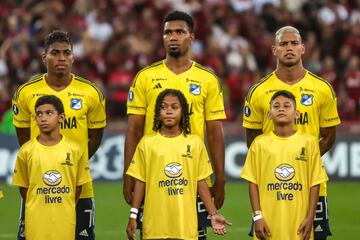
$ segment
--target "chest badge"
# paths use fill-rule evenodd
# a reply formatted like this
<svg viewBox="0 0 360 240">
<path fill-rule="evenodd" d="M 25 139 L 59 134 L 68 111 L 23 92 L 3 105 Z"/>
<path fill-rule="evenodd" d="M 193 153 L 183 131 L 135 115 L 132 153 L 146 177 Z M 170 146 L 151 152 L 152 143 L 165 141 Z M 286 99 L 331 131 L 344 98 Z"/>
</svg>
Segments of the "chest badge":
<svg viewBox="0 0 360 240">
<path fill-rule="evenodd" d="M 311 94 L 302 94 L 301 97 L 301 104 L 305 106 L 309 106 L 313 104 L 313 95 Z"/>
<path fill-rule="evenodd" d="M 71 108 L 75 110 L 80 110 L 82 107 L 82 100 L 80 99 L 73 99 L 75 98 L 71 99 Z"/>
<path fill-rule="evenodd" d="M 201 93 L 201 86 L 196 84 L 190 84 L 190 93 L 192 93 L 194 95 L 200 95 Z"/>
</svg>

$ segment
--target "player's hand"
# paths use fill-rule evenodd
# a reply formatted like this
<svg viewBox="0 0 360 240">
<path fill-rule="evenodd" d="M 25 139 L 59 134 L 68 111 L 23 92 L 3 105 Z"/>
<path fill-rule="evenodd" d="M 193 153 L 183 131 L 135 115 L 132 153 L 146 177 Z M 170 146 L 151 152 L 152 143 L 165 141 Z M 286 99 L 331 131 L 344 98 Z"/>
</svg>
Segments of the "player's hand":
<svg viewBox="0 0 360 240">
<path fill-rule="evenodd" d="M 125 175 L 123 178 L 123 195 L 126 202 L 130 205 L 131 205 L 133 194 L 134 183 L 132 178 L 129 176 Z"/>
<path fill-rule="evenodd" d="M 214 203 L 217 209 L 220 209 L 222 206 L 224 202 L 225 194 L 225 181 L 221 182 L 222 181 L 216 181 L 215 179 L 215 182 L 213 186 L 211 187 L 211 191 L 212 195 L 214 198 Z"/>
<path fill-rule="evenodd" d="M 214 214 L 216 215 L 211 216 L 211 223 L 213 231 L 215 234 L 222 235 L 226 234 L 226 229 L 225 225 L 227 225 L 231 226 L 232 224 L 232 223 L 226 220 L 223 216 L 219 214 Z"/>
<path fill-rule="evenodd" d="M 308 218 L 305 218 L 301 225 L 299 227 L 297 232 L 298 236 L 300 234 L 302 234 L 302 240 L 306 240 L 310 239 L 311 233 L 313 226 L 313 218 L 306 217 Z"/>
<path fill-rule="evenodd" d="M 258 220 L 254 223 L 255 229 L 255 231 L 256 237 L 260 239 L 261 240 L 265 240 L 266 238 L 271 236 L 271 234 L 266 222 L 263 218 Z"/>
<path fill-rule="evenodd" d="M 135 240 L 136 238 L 135 239 L 136 233 L 135 235 L 137 224 L 136 220 L 132 218 L 129 218 L 129 220 L 126 232 L 127 232 L 127 236 L 129 240 Z"/>
</svg>

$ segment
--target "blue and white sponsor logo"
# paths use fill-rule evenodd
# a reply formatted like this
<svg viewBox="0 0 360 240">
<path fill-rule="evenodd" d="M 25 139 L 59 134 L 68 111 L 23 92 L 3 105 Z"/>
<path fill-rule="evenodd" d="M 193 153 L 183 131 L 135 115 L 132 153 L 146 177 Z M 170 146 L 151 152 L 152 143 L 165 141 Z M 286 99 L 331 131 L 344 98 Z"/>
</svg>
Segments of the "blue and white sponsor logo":
<svg viewBox="0 0 360 240">
<path fill-rule="evenodd" d="M 128 99 L 130 102 L 134 100 L 134 95 L 133 91 L 129 91 L 128 95 Z"/>
<path fill-rule="evenodd" d="M 305 106 L 309 106 L 313 104 L 313 95 L 311 94 L 302 94 L 301 99 L 301 104 Z"/>
<path fill-rule="evenodd" d="M 82 107 L 82 100 L 80 99 L 73 99 L 75 98 L 71 99 L 71 108 L 75 110 L 80 110 Z"/>
<path fill-rule="evenodd" d="M 244 109 L 244 114 L 246 117 L 250 117 L 251 113 L 251 110 L 249 106 L 245 106 Z"/>
<path fill-rule="evenodd" d="M 201 93 L 201 86 L 196 84 L 190 84 L 190 93 L 192 93 L 194 95 L 200 95 Z"/>
</svg>

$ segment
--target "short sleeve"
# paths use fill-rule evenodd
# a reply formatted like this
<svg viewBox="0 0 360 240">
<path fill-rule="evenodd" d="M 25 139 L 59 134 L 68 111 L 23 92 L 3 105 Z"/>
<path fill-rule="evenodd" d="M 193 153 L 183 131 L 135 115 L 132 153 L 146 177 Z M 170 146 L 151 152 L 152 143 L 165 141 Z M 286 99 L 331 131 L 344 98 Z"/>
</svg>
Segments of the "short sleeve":
<svg viewBox="0 0 360 240">
<path fill-rule="evenodd" d="M 264 116 L 263 110 L 262 110 L 258 100 L 256 99 L 248 99 L 246 98 L 243 111 L 243 125 L 245 128 L 252 129 L 261 129 L 263 128 Z"/>
<path fill-rule="evenodd" d="M 15 94 L 12 100 L 13 118 L 13 123 L 15 127 L 22 128 L 29 128 L 30 126 L 30 122 L 31 114 L 28 108 L 28 103 L 24 94 L 19 94 L 23 92 L 19 92 L 18 93 L 19 89 Z"/>
<path fill-rule="evenodd" d="M 210 160 L 208 156 L 208 154 L 204 144 L 200 138 L 199 139 L 199 147 L 198 166 L 198 173 L 197 180 L 199 181 L 204 179 L 208 177 L 213 173 L 212 168 Z"/>
<path fill-rule="evenodd" d="M 145 141 L 141 140 L 138 145 L 136 149 L 133 157 L 129 167 L 126 173 L 126 174 L 135 178 L 141 181 L 146 182 L 146 159 L 144 148 L 144 142 Z"/>
<path fill-rule="evenodd" d="M 98 87 L 93 84 L 92 84 L 96 91 L 93 92 L 89 97 L 90 104 L 88 114 L 87 116 L 88 120 L 88 128 L 90 129 L 103 128 L 106 126 L 106 119 L 105 102 L 105 98 Z"/>
<path fill-rule="evenodd" d="M 26 155 L 21 147 L 18 153 L 14 170 L 12 182 L 13 185 L 21 187 L 28 187 L 29 185 L 28 166 L 27 167 Z"/>
<path fill-rule="evenodd" d="M 320 112 L 320 127 L 324 128 L 327 127 L 335 126 L 340 124 L 340 120 L 337 109 L 337 99 L 335 93 L 331 88 L 331 93 L 327 94 L 324 95 L 322 100 Z"/>
<path fill-rule="evenodd" d="M 257 144 L 256 139 L 255 139 L 251 146 L 249 150 L 246 158 L 245 163 L 241 172 L 240 177 L 246 180 L 255 184 L 258 184 L 258 180 L 257 171 L 259 166 L 257 166 L 257 161 L 258 161 L 256 152 L 256 148 Z"/>
<path fill-rule="evenodd" d="M 79 154 L 78 164 L 77 178 L 76 186 L 80 186 L 84 184 L 92 181 L 92 179 L 90 171 L 89 162 L 87 159 L 86 154 L 82 153 L 81 155 Z"/>
<path fill-rule="evenodd" d="M 209 79 L 207 94 L 205 102 L 205 117 L 206 121 L 213 120 L 226 119 L 226 116 L 224 108 L 224 104 L 223 95 L 220 83 L 218 79 L 214 76 Z"/>
<path fill-rule="evenodd" d="M 311 154 L 310 152 L 311 160 L 311 164 L 309 177 L 310 177 L 309 181 L 311 187 L 327 181 L 328 181 L 328 176 L 327 176 L 323 162 L 320 156 L 320 152 L 319 145 L 316 139 L 314 137 L 313 140 L 310 144 Z"/>
<path fill-rule="evenodd" d="M 136 76 L 130 88 L 128 93 L 127 108 L 127 114 L 132 114 L 145 115 L 147 106 L 146 97 L 145 85 L 146 75 L 140 72 Z"/>
</svg>

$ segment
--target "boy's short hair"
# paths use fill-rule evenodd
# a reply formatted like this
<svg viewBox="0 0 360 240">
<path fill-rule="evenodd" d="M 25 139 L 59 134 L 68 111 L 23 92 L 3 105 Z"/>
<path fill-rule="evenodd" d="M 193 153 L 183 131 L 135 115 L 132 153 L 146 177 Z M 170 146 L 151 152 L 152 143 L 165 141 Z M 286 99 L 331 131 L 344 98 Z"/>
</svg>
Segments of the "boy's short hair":
<svg viewBox="0 0 360 240">
<path fill-rule="evenodd" d="M 277 97 L 282 96 L 287 98 L 293 101 L 295 107 L 296 109 L 296 101 L 295 97 L 291 92 L 284 90 L 280 90 L 276 92 L 275 93 L 272 97 L 270 101 L 270 107 L 271 105 L 271 104 Z"/>
<path fill-rule="evenodd" d="M 59 114 L 63 114 L 64 112 L 64 107 L 62 102 L 59 98 L 54 95 L 43 95 L 45 96 L 41 96 L 36 102 L 35 107 L 35 111 L 40 106 L 45 104 L 49 104 L 53 105 L 55 109 L 56 109 Z"/>
<path fill-rule="evenodd" d="M 71 47 L 71 49 L 73 49 L 73 45 L 72 40 L 70 36 L 67 32 L 58 30 L 56 30 L 52 32 L 45 37 L 44 46 L 45 52 L 46 54 L 50 46 L 51 45 L 56 42 L 65 43 L 69 44 Z"/>
<path fill-rule="evenodd" d="M 194 21 L 193 17 L 186 13 L 181 11 L 175 11 L 168 13 L 165 17 L 163 21 L 164 25 L 166 22 L 180 20 L 182 21 L 185 21 L 191 33 L 194 31 Z"/>
</svg>

